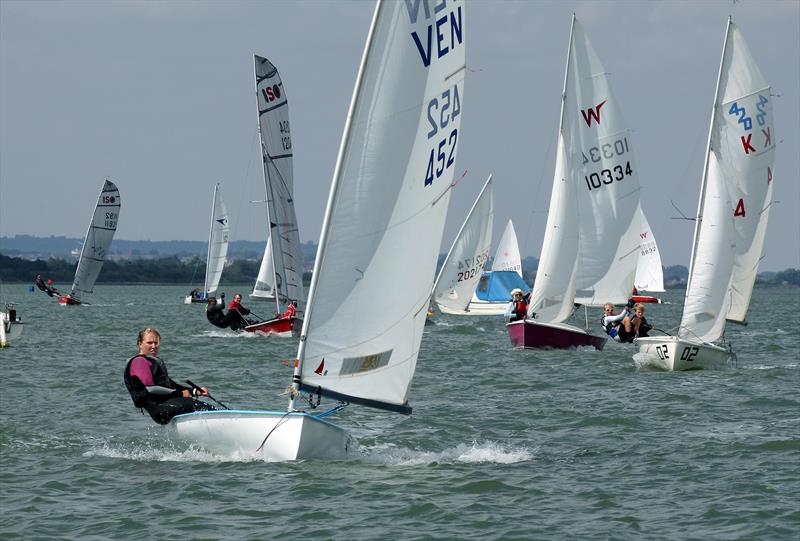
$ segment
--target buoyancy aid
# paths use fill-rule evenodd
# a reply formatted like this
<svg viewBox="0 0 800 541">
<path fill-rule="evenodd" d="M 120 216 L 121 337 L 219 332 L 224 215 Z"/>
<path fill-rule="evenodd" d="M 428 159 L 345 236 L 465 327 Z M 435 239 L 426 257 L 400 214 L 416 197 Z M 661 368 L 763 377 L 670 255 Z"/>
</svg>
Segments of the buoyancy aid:
<svg viewBox="0 0 800 541">
<path fill-rule="evenodd" d="M 151 363 L 151 370 L 154 385 L 169 388 L 176 388 L 177 391 L 182 391 L 185 387 L 178 385 L 169 378 L 166 366 L 160 358 L 153 356 L 137 354 L 130 358 L 127 363 L 124 372 L 124 383 L 130 394 L 135 406 L 140 408 L 145 406 L 148 399 L 153 397 L 148 392 L 143 382 L 137 377 L 131 376 L 130 371 L 131 364 L 134 359 L 138 357 L 143 357 Z M 171 395 L 163 395 L 164 398 L 169 398 Z"/>
</svg>

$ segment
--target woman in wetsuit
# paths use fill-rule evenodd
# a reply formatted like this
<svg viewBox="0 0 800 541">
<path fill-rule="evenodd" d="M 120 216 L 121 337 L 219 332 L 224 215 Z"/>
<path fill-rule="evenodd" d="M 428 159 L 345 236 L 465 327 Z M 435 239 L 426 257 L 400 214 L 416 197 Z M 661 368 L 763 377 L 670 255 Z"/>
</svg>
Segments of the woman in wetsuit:
<svg viewBox="0 0 800 541">
<path fill-rule="evenodd" d="M 160 424 L 167 424 L 176 415 L 197 411 L 214 410 L 214 407 L 195 398 L 201 396 L 208 396 L 208 389 L 204 387 L 191 389 L 177 383 L 169 378 L 165 364 L 158 356 L 161 336 L 155 328 L 146 328 L 139 332 L 137 343 L 140 352 L 127 362 L 124 372 L 124 381 L 135 406 L 146 410 L 154 421 Z"/>
</svg>

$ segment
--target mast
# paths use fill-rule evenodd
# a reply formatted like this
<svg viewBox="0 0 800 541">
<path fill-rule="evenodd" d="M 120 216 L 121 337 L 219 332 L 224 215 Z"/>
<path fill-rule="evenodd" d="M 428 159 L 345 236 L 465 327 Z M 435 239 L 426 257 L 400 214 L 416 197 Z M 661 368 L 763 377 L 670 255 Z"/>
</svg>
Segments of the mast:
<svg viewBox="0 0 800 541">
<path fill-rule="evenodd" d="M 211 215 L 209 231 L 207 251 L 207 255 L 206 268 L 204 280 L 204 292 L 207 296 L 209 292 L 208 289 L 208 276 L 210 265 L 213 234 L 213 228 L 217 194 L 219 183 L 215 184 L 212 200 Z"/>
<path fill-rule="evenodd" d="M 712 109 L 706 148 L 700 194 L 695 222 L 694 236 L 688 277 L 684 300 L 684 310 L 690 293 L 694 270 L 695 258 L 703 216 L 702 214 L 705 200 L 709 159 L 711 148 L 711 144 L 716 112 L 718 106 L 719 94 L 722 72 L 724 66 L 728 40 L 733 22 L 730 16 L 729 16 L 720 63 Z"/>
<path fill-rule="evenodd" d="M 306 335 L 312 315 L 313 299 L 315 290 L 319 280 L 319 274 L 325 253 L 334 203 L 337 195 L 341 178 L 341 169 L 349 144 L 352 121 L 363 82 L 363 77 L 379 14 L 383 6 L 383 0 L 378 0 L 370 27 L 366 44 L 356 78 L 355 86 L 345 123 L 344 131 L 334 172 L 333 179 L 326 208 L 310 286 L 296 360 L 292 380 L 292 387 L 293 391 L 290 396 L 289 411 L 295 410 L 295 396 L 300 388 L 302 369 L 305 351 Z"/>
<path fill-rule="evenodd" d="M 76 298 L 76 290 L 78 275 L 81 268 L 81 262 L 83 259 L 89 235 L 94 224 L 94 215 L 100 202 L 100 197 L 101 197 L 106 184 L 110 180 L 106 177 L 97 200 L 94 208 L 90 217 L 90 221 L 85 234 L 80 255 L 79 256 L 72 287 L 71 286 L 70 297 Z"/>
</svg>

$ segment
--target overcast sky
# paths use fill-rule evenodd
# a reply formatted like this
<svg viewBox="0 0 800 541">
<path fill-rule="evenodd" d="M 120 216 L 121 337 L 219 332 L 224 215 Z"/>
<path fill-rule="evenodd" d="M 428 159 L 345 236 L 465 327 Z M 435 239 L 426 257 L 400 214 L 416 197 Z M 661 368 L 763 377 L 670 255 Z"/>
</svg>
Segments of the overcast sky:
<svg viewBox="0 0 800 541">
<path fill-rule="evenodd" d="M 69 2 L 0 0 L 0 236 L 17 234 L 83 236 L 95 198 L 106 176 L 118 184 L 123 202 L 117 238 L 133 240 L 206 240 L 213 184 L 219 182 L 230 212 L 233 240 L 265 240 L 264 204 L 264 188 L 258 158 L 252 53 L 267 56 L 279 69 L 289 101 L 294 155 L 295 199 L 302 241 L 317 240 L 354 80 L 374 7 L 372 1 L 157 2 L 153 1 Z M 773 90 L 777 141 L 774 194 L 762 271 L 800 267 L 800 67 L 800 3 L 796 1 L 581 2 L 475 1 L 467 2 L 465 28 L 468 67 L 456 175 L 467 174 L 454 191 L 441 251 L 446 251 L 489 172 L 495 175 L 495 243 L 512 217 L 523 255 L 539 255 L 552 181 L 556 135 L 571 15 L 574 10 L 609 73 L 627 124 L 632 128 L 643 203 L 666 265 L 689 263 L 693 223 L 677 219 L 671 201 L 687 216 L 696 212 L 710 114 L 727 18 L 732 14 Z"/>
</svg>

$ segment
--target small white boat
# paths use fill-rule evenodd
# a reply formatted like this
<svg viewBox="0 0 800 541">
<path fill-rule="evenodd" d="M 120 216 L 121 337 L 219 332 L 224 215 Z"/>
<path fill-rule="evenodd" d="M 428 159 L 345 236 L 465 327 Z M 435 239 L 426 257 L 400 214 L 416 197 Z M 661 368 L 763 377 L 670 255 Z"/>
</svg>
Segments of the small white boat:
<svg viewBox="0 0 800 541">
<path fill-rule="evenodd" d="M 691 261 L 682 317 L 676 336 L 639 338 L 635 340 L 637 364 L 648 364 L 668 370 L 685 370 L 716 367 L 736 359 L 732 347 L 723 343 L 726 321 L 745 322 L 764 242 L 772 197 L 775 138 L 770 85 L 762 74 L 738 27 L 729 18 L 727 26 L 710 125 L 696 221 Z"/>
<path fill-rule="evenodd" d="M 24 327 L 23 323 L 19 317 L 13 303 L 6 303 L 5 307 L 5 311 L 0 311 L 0 347 L 5 347 L 20 337 L 23 331 Z"/>
<path fill-rule="evenodd" d="M 209 232 L 209 237 L 203 290 L 196 295 L 187 295 L 184 299 L 185 305 L 199 302 L 206 302 L 208 298 L 216 295 L 226 260 L 229 240 L 229 225 L 227 209 L 221 194 L 218 182 L 214 188 L 212 200 L 212 209 Z"/>
<path fill-rule="evenodd" d="M 493 205 L 492 177 L 490 174 L 459 231 L 444 261 L 434 284 L 432 298 L 442 313 L 459 315 L 471 313 L 468 309 L 478 283 L 483 273 L 483 268 L 488 260 L 492 234 Z"/>
<path fill-rule="evenodd" d="M 207 411 L 176 416 L 168 425 L 177 437 L 220 453 L 243 454 L 270 460 L 342 457 L 352 448 L 348 431 L 330 422 L 327 416 L 342 406 L 314 415 L 299 410 L 303 407 L 315 408 L 323 398 L 410 414 L 409 395 L 427 314 L 452 184 L 461 118 L 465 72 L 464 3 L 441 4 L 435 13 L 420 2 L 386 2 L 378 0 L 350 106 L 328 200 L 292 380 L 292 395 L 287 412 L 257 411 Z"/>
<path fill-rule="evenodd" d="M 497 248 L 489 271 L 482 273 L 473 292 L 468 306 L 462 310 L 453 310 L 446 306 L 442 309 L 443 313 L 466 315 L 503 315 L 511 299 L 511 291 L 517 287 L 525 293 L 530 292 L 530 286 L 526 284 L 522 276 L 522 267 L 517 238 L 512 221 L 509 220 Z"/>
<path fill-rule="evenodd" d="M 85 295 L 93 293 L 93 288 L 104 263 L 105 258 L 109 250 L 117 227 L 121 204 L 120 192 L 114 183 L 106 179 L 97 200 L 82 247 L 74 279 L 70 293 L 58 297 L 59 305 L 80 305 Z"/>
</svg>

